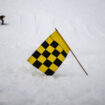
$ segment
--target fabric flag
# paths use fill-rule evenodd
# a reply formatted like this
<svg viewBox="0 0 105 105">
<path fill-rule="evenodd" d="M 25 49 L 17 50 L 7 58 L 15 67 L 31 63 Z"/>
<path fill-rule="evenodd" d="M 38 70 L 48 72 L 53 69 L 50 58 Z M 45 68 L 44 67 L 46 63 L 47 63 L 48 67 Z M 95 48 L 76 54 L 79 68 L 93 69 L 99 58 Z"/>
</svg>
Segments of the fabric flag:
<svg viewBox="0 0 105 105">
<path fill-rule="evenodd" d="M 57 30 L 49 36 L 38 48 L 29 58 L 28 61 L 29 62 L 38 69 L 42 72 L 46 74 L 47 75 L 53 75 L 62 63 L 66 57 L 68 53 L 70 50 L 69 46 L 67 44 L 58 31 Z"/>
</svg>

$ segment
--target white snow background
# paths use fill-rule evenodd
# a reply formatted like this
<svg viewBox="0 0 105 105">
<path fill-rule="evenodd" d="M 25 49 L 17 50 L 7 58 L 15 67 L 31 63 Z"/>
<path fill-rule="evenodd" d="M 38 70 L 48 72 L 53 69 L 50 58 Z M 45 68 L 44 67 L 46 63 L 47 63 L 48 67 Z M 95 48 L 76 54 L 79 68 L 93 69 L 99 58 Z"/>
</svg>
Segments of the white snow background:
<svg viewBox="0 0 105 105">
<path fill-rule="evenodd" d="M 105 105 L 105 0 L 0 0 L 0 15 L 6 15 L 5 22 L 9 25 L 3 25 L 5 26 L 0 25 L 0 105 Z M 59 69 L 56 72 L 53 76 L 47 76 L 42 73 L 26 61 L 37 48 L 49 35 L 55 31 L 54 28 L 57 28 L 80 61 L 90 76 L 86 76 L 70 52 L 66 59 Z"/>
</svg>

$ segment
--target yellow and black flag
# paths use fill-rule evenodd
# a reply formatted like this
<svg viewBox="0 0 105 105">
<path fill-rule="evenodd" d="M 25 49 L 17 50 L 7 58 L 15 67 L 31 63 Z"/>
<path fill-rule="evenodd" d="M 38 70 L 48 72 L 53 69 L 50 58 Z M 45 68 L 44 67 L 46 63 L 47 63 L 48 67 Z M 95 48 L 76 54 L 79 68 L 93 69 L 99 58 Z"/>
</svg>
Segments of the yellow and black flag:
<svg viewBox="0 0 105 105">
<path fill-rule="evenodd" d="M 47 75 L 53 75 L 56 71 L 58 68 L 62 63 L 66 57 L 68 53 L 70 50 L 69 46 L 67 44 L 58 31 L 57 30 L 49 36 L 39 47 L 32 55 L 33 56 L 29 57 L 28 62 L 29 62 L 34 66 Z"/>
</svg>

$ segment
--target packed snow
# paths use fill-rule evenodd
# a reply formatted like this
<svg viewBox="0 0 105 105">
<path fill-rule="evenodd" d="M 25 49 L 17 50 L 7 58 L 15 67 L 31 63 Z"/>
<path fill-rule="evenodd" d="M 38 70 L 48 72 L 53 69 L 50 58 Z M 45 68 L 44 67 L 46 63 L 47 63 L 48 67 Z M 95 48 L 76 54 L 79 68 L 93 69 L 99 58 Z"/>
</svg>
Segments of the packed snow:
<svg viewBox="0 0 105 105">
<path fill-rule="evenodd" d="M 105 103 L 105 81 L 104 83 L 105 77 L 105 0 L 0 0 L 0 15 L 6 15 L 5 22 L 8 25 L 0 25 L 0 105 L 104 105 Z M 37 48 L 49 35 L 55 31 L 55 28 L 57 28 L 61 34 L 82 64 L 87 72 L 88 72 L 89 76 L 86 76 L 71 53 L 71 51 L 64 62 L 56 72 L 53 76 L 47 76 L 27 62 L 27 60 L 31 55 Z"/>
</svg>

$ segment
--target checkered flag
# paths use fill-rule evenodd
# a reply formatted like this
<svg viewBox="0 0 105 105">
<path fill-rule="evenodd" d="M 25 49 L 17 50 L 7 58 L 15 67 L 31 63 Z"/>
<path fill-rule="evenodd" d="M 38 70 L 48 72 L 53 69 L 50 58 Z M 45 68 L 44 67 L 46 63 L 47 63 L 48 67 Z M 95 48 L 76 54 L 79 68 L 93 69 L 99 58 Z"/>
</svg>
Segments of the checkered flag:
<svg viewBox="0 0 105 105">
<path fill-rule="evenodd" d="M 62 63 L 66 57 L 68 53 L 70 50 L 69 46 L 66 43 L 58 31 L 57 30 L 49 36 L 39 47 L 32 55 L 33 56 L 29 57 L 28 62 L 29 62 L 38 69 L 42 72 L 46 74 L 47 75 L 53 75 L 56 71 L 58 68 Z"/>
</svg>

